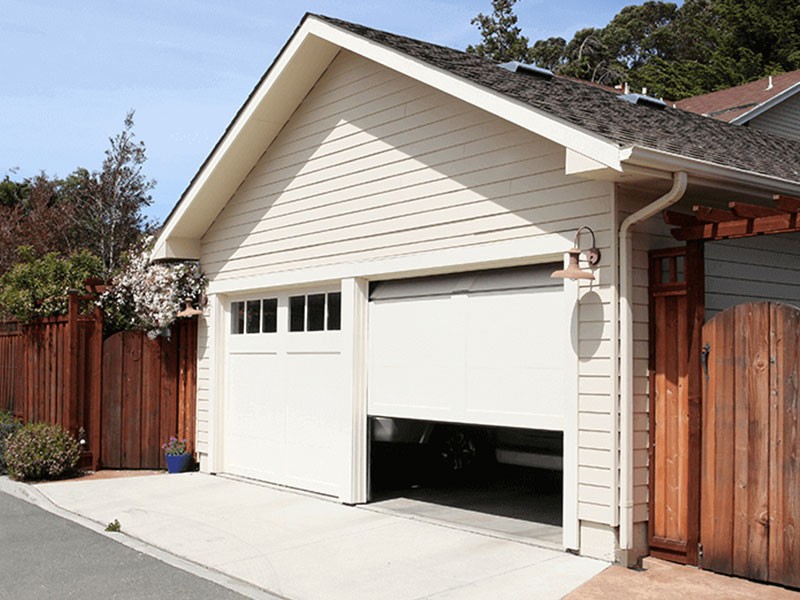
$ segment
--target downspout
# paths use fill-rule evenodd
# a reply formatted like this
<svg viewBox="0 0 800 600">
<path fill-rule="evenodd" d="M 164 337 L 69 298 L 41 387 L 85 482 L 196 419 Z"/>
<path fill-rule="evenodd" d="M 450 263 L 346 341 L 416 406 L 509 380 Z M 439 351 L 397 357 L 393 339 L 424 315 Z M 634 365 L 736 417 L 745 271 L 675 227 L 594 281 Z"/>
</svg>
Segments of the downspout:
<svg viewBox="0 0 800 600">
<path fill-rule="evenodd" d="M 673 184 L 670 190 L 659 198 L 625 218 L 619 228 L 618 238 L 619 256 L 619 264 L 620 368 L 620 536 L 619 544 L 625 563 L 630 561 L 628 554 L 633 545 L 633 466 L 633 419 L 634 415 L 633 386 L 633 318 L 632 307 L 633 283 L 630 275 L 632 252 L 631 242 L 632 228 L 680 200 L 686 191 L 688 179 L 686 172 L 678 171 L 673 174 Z"/>
</svg>

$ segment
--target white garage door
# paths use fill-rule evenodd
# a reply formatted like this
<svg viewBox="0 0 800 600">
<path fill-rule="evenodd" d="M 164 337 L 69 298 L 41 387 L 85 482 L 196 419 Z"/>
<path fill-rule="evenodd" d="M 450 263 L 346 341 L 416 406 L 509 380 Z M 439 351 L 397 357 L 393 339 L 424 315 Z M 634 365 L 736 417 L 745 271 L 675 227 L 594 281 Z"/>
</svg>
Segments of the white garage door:
<svg viewBox="0 0 800 600">
<path fill-rule="evenodd" d="M 350 441 L 345 438 L 349 404 L 344 396 L 344 371 L 341 354 L 340 309 L 340 293 L 323 291 L 267 295 L 231 303 L 231 320 L 227 344 L 226 395 L 223 419 L 223 460 L 224 472 L 338 496 Z"/>
<path fill-rule="evenodd" d="M 562 281 L 549 276 L 560 264 L 532 266 L 374 283 L 370 298 L 369 324 L 368 409 L 370 415 L 557 430 L 563 430 L 565 395 L 565 355 L 569 338 L 569 315 L 564 302 Z"/>
</svg>

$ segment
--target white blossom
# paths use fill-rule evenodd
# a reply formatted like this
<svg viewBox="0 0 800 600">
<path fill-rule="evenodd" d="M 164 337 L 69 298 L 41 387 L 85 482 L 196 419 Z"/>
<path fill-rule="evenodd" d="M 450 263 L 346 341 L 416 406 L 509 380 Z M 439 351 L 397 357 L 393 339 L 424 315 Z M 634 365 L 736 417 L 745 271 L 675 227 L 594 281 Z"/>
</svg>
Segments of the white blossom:
<svg viewBox="0 0 800 600">
<path fill-rule="evenodd" d="M 150 262 L 149 257 L 153 239 L 150 235 L 143 242 L 137 252 L 132 253 L 124 270 L 115 277 L 113 283 L 106 292 L 101 295 L 99 302 L 106 312 L 123 316 L 117 321 L 123 321 L 129 328 L 146 330 L 149 338 L 154 339 L 160 335 L 169 336 L 169 327 L 175 320 L 185 301 L 201 302 L 207 281 L 197 261 L 165 262 Z"/>
</svg>

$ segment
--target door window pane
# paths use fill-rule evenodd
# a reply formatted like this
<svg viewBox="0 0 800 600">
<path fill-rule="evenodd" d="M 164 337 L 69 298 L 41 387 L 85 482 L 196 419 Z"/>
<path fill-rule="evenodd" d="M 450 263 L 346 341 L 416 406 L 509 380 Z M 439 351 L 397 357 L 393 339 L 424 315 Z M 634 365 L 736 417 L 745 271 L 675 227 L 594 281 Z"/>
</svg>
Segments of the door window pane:
<svg viewBox="0 0 800 600">
<path fill-rule="evenodd" d="M 253 300 L 251 301 L 247 301 L 246 306 L 246 331 L 248 334 L 253 333 L 257 333 L 260 331 L 261 315 L 261 304 L 260 300 Z"/>
<path fill-rule="evenodd" d="M 267 333 L 273 333 L 277 331 L 277 298 L 263 299 L 262 318 L 262 332 Z"/>
<path fill-rule="evenodd" d="M 231 305 L 231 334 L 240 334 L 244 333 L 244 302 L 233 302 Z"/>
<path fill-rule="evenodd" d="M 324 330 L 325 318 L 325 294 L 313 294 L 308 296 L 307 323 L 307 331 L 320 331 Z"/>
<path fill-rule="evenodd" d="M 289 300 L 290 315 L 289 326 L 289 332 L 299 332 L 305 330 L 305 296 L 292 296 Z"/>
<path fill-rule="evenodd" d="M 340 330 L 341 326 L 341 293 L 337 292 L 327 294 L 328 311 L 327 326 L 327 330 Z"/>
</svg>

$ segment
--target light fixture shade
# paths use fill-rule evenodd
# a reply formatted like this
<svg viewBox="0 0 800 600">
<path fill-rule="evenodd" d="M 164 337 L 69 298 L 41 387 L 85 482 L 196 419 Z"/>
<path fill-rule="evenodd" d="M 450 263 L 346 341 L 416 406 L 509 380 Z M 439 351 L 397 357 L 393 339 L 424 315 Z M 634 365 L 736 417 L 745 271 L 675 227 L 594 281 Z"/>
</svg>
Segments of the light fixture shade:
<svg viewBox="0 0 800 600">
<path fill-rule="evenodd" d="M 177 317 L 185 318 L 202 315 L 204 311 L 194 308 L 191 300 L 185 300 L 185 308 L 176 314 Z"/>
<path fill-rule="evenodd" d="M 566 269 L 556 271 L 552 273 L 551 277 L 556 278 L 560 278 L 574 280 L 595 280 L 594 276 L 591 272 L 582 270 L 579 265 L 579 258 L 582 251 L 576 247 L 568 250 L 569 258 L 569 263 Z"/>
</svg>

